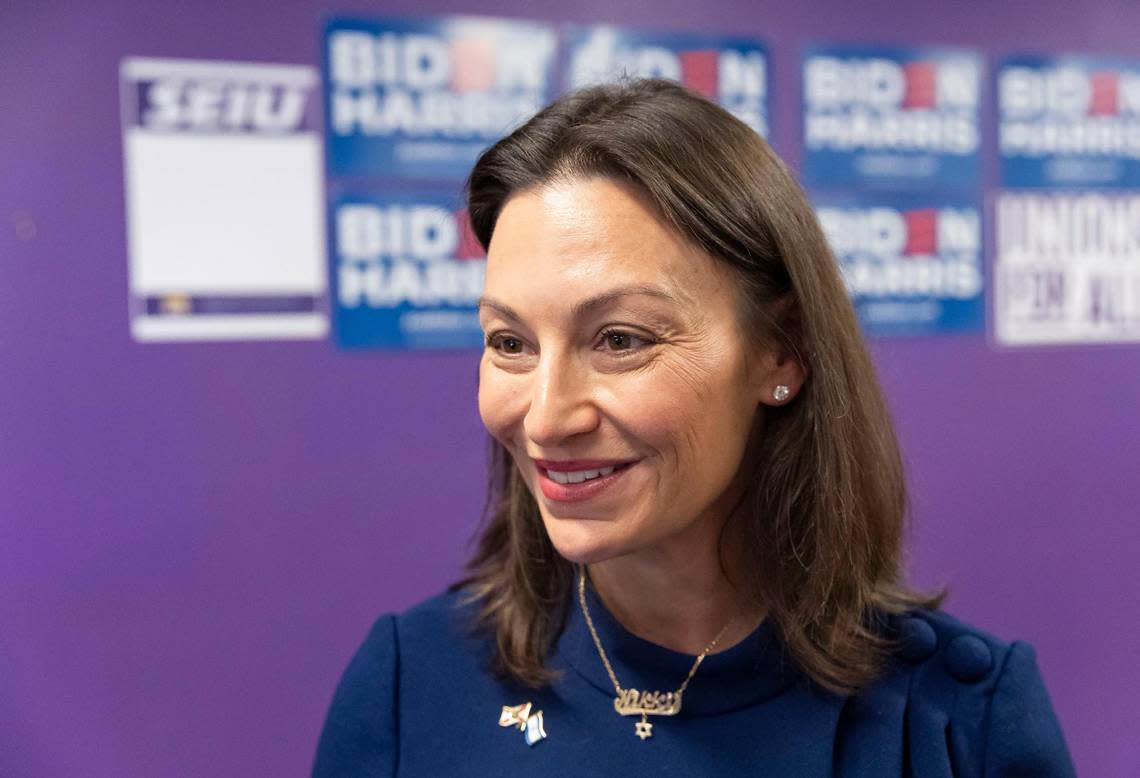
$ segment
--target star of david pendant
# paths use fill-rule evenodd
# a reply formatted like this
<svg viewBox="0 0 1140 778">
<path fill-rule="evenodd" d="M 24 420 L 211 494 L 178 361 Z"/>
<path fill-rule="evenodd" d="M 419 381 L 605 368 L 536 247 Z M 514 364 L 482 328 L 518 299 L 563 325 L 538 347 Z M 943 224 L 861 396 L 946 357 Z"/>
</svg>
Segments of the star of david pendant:
<svg viewBox="0 0 1140 778">
<path fill-rule="evenodd" d="M 635 725 L 635 735 L 643 741 L 653 736 L 653 724 L 648 721 L 648 715 L 674 716 L 680 712 L 682 705 L 682 692 L 671 692 L 667 693 L 643 691 L 635 689 L 621 689 L 614 701 L 615 710 L 621 715 L 640 715 L 641 719 Z"/>
</svg>

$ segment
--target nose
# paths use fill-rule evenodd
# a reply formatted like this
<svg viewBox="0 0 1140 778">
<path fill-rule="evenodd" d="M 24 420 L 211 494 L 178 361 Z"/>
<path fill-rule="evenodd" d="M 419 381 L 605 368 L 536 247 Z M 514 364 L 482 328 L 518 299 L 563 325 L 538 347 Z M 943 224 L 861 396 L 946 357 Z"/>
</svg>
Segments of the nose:
<svg viewBox="0 0 1140 778">
<path fill-rule="evenodd" d="M 591 397 L 591 386 L 587 368 L 567 355 L 548 351 L 542 357 L 533 375 L 534 381 L 530 403 L 524 421 L 524 429 L 529 439 L 539 447 L 557 447 L 574 437 L 594 430 L 599 424 L 599 412 Z"/>
</svg>

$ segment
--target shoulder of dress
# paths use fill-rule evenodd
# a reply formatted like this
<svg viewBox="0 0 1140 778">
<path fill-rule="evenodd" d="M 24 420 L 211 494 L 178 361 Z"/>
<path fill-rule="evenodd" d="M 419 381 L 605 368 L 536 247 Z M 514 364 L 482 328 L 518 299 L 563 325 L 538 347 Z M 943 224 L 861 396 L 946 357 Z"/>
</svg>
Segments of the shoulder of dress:
<svg viewBox="0 0 1140 778">
<path fill-rule="evenodd" d="M 1000 675 L 1013 645 L 942 610 L 913 610 L 891 619 L 894 657 L 904 666 L 928 668 L 930 672 L 941 673 L 959 684 L 984 687 L 987 681 L 993 682 Z"/>
<path fill-rule="evenodd" d="M 878 632 L 891 641 L 892 652 L 880 676 L 844 701 L 837 738 L 841 760 L 837 775 L 897 774 L 898 766 L 909 759 L 913 775 L 952 775 L 964 777 L 1031 775 L 1037 778 L 1073 778 L 1072 766 L 1031 646 L 1021 641 L 1006 642 L 941 610 L 916 610 L 876 620 Z"/>
<path fill-rule="evenodd" d="M 467 593 L 461 590 L 447 589 L 412 606 L 397 615 L 402 623 L 414 623 L 420 621 L 428 622 L 450 618 L 456 611 L 468 611 L 472 608 L 467 601 Z"/>
<path fill-rule="evenodd" d="M 403 611 L 395 617 L 395 628 L 398 642 L 402 650 L 406 647 L 441 649 L 447 646 L 479 642 L 476 620 L 477 605 L 471 602 L 464 591 L 447 590 Z"/>
</svg>

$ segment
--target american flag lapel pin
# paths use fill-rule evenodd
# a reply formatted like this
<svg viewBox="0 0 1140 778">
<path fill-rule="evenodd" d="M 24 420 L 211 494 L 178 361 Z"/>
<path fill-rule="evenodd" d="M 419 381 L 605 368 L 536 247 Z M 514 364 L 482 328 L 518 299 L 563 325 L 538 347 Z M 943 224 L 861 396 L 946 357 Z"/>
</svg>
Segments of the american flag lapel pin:
<svg viewBox="0 0 1140 778">
<path fill-rule="evenodd" d="M 533 705 L 530 701 L 519 705 L 511 706 L 503 705 L 499 722 L 500 727 L 515 727 L 524 734 L 524 738 L 527 744 L 532 746 L 547 736 L 544 726 L 543 714 L 542 710 L 531 713 Z"/>
</svg>

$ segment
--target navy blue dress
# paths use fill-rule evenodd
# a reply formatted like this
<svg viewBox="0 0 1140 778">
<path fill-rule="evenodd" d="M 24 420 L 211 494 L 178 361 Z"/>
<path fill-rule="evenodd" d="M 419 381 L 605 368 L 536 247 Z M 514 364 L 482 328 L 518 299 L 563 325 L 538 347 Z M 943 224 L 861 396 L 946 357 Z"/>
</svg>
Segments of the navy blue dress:
<svg viewBox="0 0 1140 778">
<path fill-rule="evenodd" d="M 1018 641 L 1008 645 L 939 611 L 909 615 L 894 623 L 903 641 L 886 674 L 857 695 L 844 697 L 821 690 L 790 665 L 767 621 L 737 646 L 706 657 L 684 695 L 682 711 L 675 717 L 652 716 L 652 737 L 642 740 L 634 734 L 638 717 L 622 717 L 613 709 L 614 690 L 577 606 L 548 661 L 560 679 L 540 692 L 496 679 L 487 671 L 491 642 L 469 634 L 470 609 L 451 593 L 436 597 L 403 614 L 381 616 L 347 668 L 336 691 L 318 746 L 313 774 L 319 778 L 338 776 L 762 776 L 766 778 L 835 776 L 939 778 L 953 776 L 1071 776 L 1075 774 L 1031 647 Z M 643 640 L 626 631 L 588 587 L 589 610 L 622 687 L 674 691 L 688 673 L 694 658 Z M 545 738 L 499 724 L 503 707 L 529 704 L 532 715 L 541 709 Z"/>
</svg>

